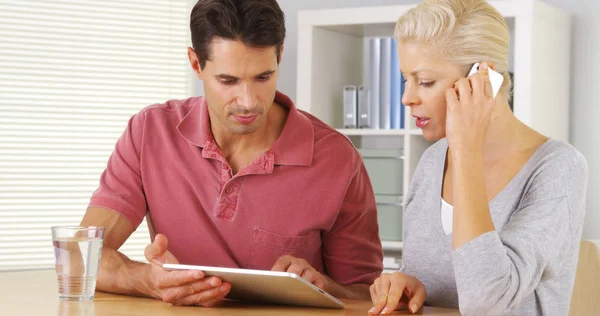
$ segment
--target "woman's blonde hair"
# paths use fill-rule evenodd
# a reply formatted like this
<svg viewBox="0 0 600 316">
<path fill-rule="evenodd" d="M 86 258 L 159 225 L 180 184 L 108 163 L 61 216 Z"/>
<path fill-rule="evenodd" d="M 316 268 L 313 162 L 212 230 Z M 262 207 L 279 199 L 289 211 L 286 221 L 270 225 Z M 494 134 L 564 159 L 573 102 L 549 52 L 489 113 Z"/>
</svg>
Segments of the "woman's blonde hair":
<svg viewBox="0 0 600 316">
<path fill-rule="evenodd" d="M 504 81 L 501 89 L 508 101 L 512 84 L 508 72 L 509 47 L 510 43 L 508 27 L 502 15 L 485 0 L 426 0 L 409 11 L 398 19 L 395 30 L 395 38 L 399 41 L 413 41 L 430 45 L 439 56 L 463 69 L 466 75 L 473 63 L 484 61 L 489 61 L 495 63 L 495 70 L 503 75 Z"/>
</svg>

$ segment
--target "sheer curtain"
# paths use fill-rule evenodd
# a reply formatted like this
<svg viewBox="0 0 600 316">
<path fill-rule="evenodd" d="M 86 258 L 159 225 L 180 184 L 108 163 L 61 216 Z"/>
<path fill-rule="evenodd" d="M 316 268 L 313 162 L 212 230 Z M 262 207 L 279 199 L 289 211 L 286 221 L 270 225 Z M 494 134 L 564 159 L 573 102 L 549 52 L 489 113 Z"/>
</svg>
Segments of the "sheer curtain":
<svg viewBox="0 0 600 316">
<path fill-rule="evenodd" d="M 186 51 L 189 40 L 189 2 L 184 0 L 120 0 L 116 1 L 96 0 L 0 0 L 0 270 L 47 268 L 54 266 L 50 229 L 54 225 L 78 225 L 116 141 L 123 131 L 130 116 L 146 106 L 172 99 L 185 98 L 191 90 Z M 143 260 L 143 249 L 150 239 L 145 222 L 120 249 L 133 259 Z"/>
</svg>

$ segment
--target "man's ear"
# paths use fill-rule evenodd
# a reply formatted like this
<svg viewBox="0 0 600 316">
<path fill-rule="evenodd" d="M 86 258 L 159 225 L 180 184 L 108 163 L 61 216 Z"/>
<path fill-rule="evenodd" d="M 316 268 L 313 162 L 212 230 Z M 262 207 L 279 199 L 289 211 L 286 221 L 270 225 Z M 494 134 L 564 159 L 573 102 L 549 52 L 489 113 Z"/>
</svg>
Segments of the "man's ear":
<svg viewBox="0 0 600 316">
<path fill-rule="evenodd" d="M 197 75 L 197 77 L 201 80 L 203 80 L 203 72 L 200 66 L 200 62 L 197 55 L 195 51 L 192 47 L 188 47 L 188 58 L 191 66 L 193 70 Z"/>
<path fill-rule="evenodd" d="M 285 44 L 282 44 L 280 48 L 280 50 L 278 56 L 279 56 L 277 62 L 278 66 L 279 65 L 282 59 L 284 48 Z"/>
</svg>

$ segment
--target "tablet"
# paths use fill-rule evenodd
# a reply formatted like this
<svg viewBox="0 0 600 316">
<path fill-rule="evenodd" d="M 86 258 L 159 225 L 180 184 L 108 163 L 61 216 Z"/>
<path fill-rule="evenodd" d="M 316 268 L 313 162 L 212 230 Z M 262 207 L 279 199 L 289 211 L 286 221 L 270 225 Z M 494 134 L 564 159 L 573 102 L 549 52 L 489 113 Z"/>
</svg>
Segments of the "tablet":
<svg viewBox="0 0 600 316">
<path fill-rule="evenodd" d="M 167 270 L 202 270 L 206 276 L 214 276 L 232 284 L 231 289 L 226 298 L 239 300 L 268 303 L 302 306 L 329 308 L 344 308 L 344 303 L 294 273 L 244 269 L 202 266 L 173 264 L 163 264 L 163 268 Z"/>
</svg>

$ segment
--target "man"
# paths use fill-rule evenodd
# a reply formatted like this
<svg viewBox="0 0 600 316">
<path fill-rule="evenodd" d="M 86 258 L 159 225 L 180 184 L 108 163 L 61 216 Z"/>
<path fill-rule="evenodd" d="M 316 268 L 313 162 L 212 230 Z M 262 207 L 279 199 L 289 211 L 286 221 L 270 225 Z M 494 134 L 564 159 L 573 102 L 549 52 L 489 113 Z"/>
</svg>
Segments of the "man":
<svg viewBox="0 0 600 316">
<path fill-rule="evenodd" d="M 131 118 L 111 157 L 81 225 L 105 226 L 106 231 L 97 288 L 104 291 L 152 297 L 177 305 L 211 306 L 223 299 L 232 287 L 216 277 L 205 278 L 201 271 L 164 271 L 162 263 L 178 263 L 294 272 L 335 296 L 345 298 L 369 299 L 369 286 L 382 270 L 382 257 L 373 191 L 361 158 L 349 140 L 309 114 L 297 110 L 290 99 L 275 90 L 285 34 L 284 15 L 275 0 L 200 0 L 191 12 L 191 29 L 193 48 L 187 48 L 192 68 L 204 84 L 205 96 L 150 106 Z M 144 251 L 149 264 L 134 262 L 117 251 L 145 217 L 148 221 L 153 241 Z"/>
</svg>

